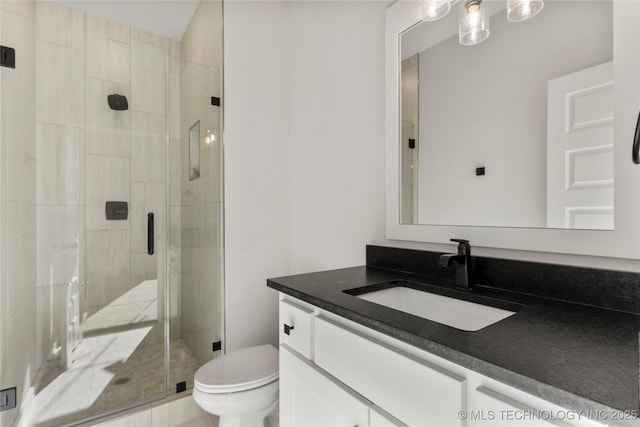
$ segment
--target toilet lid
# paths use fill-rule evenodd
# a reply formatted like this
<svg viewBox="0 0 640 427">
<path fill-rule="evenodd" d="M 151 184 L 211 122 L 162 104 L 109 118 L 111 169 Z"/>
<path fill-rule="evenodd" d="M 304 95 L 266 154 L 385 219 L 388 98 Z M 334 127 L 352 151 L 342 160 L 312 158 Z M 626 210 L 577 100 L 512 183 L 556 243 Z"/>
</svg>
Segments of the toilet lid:
<svg viewBox="0 0 640 427">
<path fill-rule="evenodd" d="M 261 345 L 232 352 L 208 362 L 197 370 L 194 380 L 195 386 L 203 392 L 217 393 L 241 391 L 256 388 L 269 383 L 278 379 L 278 350 L 270 345 Z"/>
</svg>

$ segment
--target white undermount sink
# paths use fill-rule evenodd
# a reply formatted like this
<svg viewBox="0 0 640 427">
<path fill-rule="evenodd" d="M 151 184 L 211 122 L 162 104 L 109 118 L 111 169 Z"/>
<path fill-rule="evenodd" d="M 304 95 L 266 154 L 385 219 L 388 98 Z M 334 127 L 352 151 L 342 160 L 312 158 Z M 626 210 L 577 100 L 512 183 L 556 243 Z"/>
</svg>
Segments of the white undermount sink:
<svg viewBox="0 0 640 427">
<path fill-rule="evenodd" d="M 381 290 L 364 293 L 355 296 L 362 299 L 449 326 L 466 331 L 476 331 L 513 315 L 515 312 L 435 294 L 402 286 L 398 286 Z"/>
</svg>

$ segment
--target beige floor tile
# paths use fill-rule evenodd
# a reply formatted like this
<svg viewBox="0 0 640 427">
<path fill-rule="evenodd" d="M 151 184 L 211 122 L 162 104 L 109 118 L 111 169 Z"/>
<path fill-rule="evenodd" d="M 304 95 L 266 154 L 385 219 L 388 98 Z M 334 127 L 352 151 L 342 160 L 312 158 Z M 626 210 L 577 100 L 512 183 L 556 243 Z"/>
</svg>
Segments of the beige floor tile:
<svg viewBox="0 0 640 427">
<path fill-rule="evenodd" d="M 40 427 L 61 425 L 112 411 L 139 401 L 165 394 L 166 380 L 164 369 L 164 353 L 162 344 L 133 347 L 135 340 L 142 340 L 144 335 L 134 328 L 101 336 L 85 337 L 83 344 L 87 343 L 87 350 L 76 359 L 78 366 L 66 370 L 56 366 L 43 366 L 38 373 L 35 382 L 37 394 L 34 411 L 35 417 L 33 425 Z M 193 377 L 199 365 L 190 349 L 178 338 L 170 343 L 170 365 L 168 394 L 174 393 L 176 382 L 186 381 L 188 389 L 193 387 Z M 64 397 L 64 407 L 59 404 L 60 397 Z M 206 426 L 216 424 L 196 424 Z"/>
</svg>

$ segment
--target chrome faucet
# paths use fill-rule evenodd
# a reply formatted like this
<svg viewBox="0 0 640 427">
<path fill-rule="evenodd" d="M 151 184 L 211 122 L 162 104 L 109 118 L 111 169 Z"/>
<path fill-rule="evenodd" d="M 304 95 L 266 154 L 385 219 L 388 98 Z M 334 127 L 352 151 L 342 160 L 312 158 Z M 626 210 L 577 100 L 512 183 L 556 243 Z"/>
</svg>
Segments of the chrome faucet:
<svg viewBox="0 0 640 427">
<path fill-rule="evenodd" d="M 451 267 L 453 262 L 456 262 L 456 277 L 455 281 L 457 287 L 467 290 L 471 290 L 472 280 L 472 267 L 471 248 L 468 240 L 460 239 L 451 239 L 452 242 L 458 242 L 457 254 L 444 254 L 439 257 L 439 267 L 443 268 L 447 268 Z"/>
</svg>

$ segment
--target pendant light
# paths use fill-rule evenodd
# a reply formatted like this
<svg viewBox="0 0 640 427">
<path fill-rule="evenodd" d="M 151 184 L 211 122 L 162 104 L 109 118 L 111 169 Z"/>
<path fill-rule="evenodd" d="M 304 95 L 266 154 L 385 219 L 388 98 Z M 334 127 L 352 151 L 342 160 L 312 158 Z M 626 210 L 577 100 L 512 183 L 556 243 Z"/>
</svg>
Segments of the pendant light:
<svg viewBox="0 0 640 427">
<path fill-rule="evenodd" d="M 538 14 L 543 9 L 544 5 L 543 0 L 507 0 L 507 17 L 509 21 L 516 22 L 524 21 Z"/>
<path fill-rule="evenodd" d="M 468 0 L 461 4 L 459 11 L 459 42 L 463 45 L 472 45 L 477 44 L 485 40 L 490 35 L 489 22 L 489 18 L 486 6 L 482 6 L 482 0 Z"/>
<path fill-rule="evenodd" d="M 459 27 L 459 42 L 463 45 L 474 45 L 486 40 L 490 33 L 489 24 L 489 15 L 487 11 L 487 5 L 483 4 L 483 0 L 418 0 L 418 18 L 424 21 L 434 21 L 443 18 L 450 10 L 453 4 L 460 2 L 458 25 Z M 544 7 L 544 0 L 506 0 L 507 4 L 507 17 L 510 22 L 520 22 L 531 18 L 538 14 Z"/>
<path fill-rule="evenodd" d="M 418 0 L 418 16 L 421 20 L 426 21 L 434 21 L 439 19 L 445 16 L 450 10 L 452 2 L 449 0 Z"/>
</svg>

